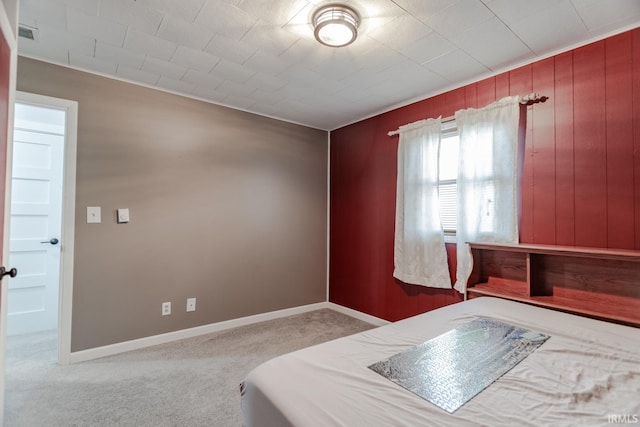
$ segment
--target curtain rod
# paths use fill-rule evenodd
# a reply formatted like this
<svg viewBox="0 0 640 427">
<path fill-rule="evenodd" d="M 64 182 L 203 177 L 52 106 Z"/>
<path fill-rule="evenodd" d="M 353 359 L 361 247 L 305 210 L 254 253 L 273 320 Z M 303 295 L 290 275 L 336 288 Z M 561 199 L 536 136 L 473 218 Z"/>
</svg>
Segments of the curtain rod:
<svg viewBox="0 0 640 427">
<path fill-rule="evenodd" d="M 546 96 L 541 96 L 537 93 L 530 93 L 530 94 L 519 97 L 519 103 L 523 105 L 531 105 L 537 103 L 543 103 L 550 98 Z M 443 123 L 452 121 L 455 119 L 453 115 L 442 119 Z M 394 136 L 399 134 L 399 129 L 388 132 L 388 136 Z"/>
</svg>

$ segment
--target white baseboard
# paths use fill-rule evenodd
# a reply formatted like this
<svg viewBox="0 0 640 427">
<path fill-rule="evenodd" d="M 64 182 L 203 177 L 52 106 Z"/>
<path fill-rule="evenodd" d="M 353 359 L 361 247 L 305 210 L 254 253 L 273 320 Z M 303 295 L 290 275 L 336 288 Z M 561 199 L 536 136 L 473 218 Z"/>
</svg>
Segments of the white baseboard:
<svg viewBox="0 0 640 427">
<path fill-rule="evenodd" d="M 215 323 L 138 339 L 70 353 L 69 363 L 73 364 L 140 349 L 207 334 L 256 323 L 327 308 L 375 325 L 380 326 L 391 323 L 382 319 L 329 302 L 321 302 L 292 308 L 274 311 Z"/>
<path fill-rule="evenodd" d="M 303 313 L 320 309 L 329 308 L 327 302 L 323 302 L 286 309 L 239 318 L 196 327 L 152 336 L 94 348 L 70 353 L 69 363 L 77 363 L 96 359 L 126 352 L 193 337 L 225 330 L 260 322 Z"/>
<path fill-rule="evenodd" d="M 363 321 L 367 322 L 376 326 L 383 326 L 388 324 L 392 322 L 355 310 L 333 303 L 329 302 L 325 304 L 327 304 L 329 309 L 339 312 Z"/>
</svg>

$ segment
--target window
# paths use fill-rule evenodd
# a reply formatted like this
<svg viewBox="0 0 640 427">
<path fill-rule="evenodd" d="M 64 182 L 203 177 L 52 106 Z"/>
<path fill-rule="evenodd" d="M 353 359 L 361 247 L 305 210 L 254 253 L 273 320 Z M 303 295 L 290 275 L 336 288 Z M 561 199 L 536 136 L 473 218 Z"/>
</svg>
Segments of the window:
<svg viewBox="0 0 640 427">
<path fill-rule="evenodd" d="M 458 158 L 459 140 L 456 122 L 453 120 L 442 123 L 442 131 L 439 154 L 439 185 L 438 189 L 439 193 L 439 200 L 440 216 L 442 225 L 445 235 L 455 236 L 457 220 L 456 210 L 457 200 L 457 186 Z"/>
<path fill-rule="evenodd" d="M 439 172 L 438 185 L 439 206 L 441 222 L 445 236 L 455 236 L 457 228 L 457 182 L 459 151 L 459 137 L 455 120 L 443 122 L 438 161 Z M 481 193 L 480 199 L 484 201 L 481 213 L 482 214 L 479 224 L 479 233 L 490 233 L 496 229 L 496 220 L 493 202 L 495 198 L 495 190 L 494 179 L 488 170 L 485 178 L 482 178 L 478 189 Z M 478 158 L 484 158 L 486 165 L 491 163 L 491 151 L 488 147 L 484 147 L 477 152 Z"/>
</svg>

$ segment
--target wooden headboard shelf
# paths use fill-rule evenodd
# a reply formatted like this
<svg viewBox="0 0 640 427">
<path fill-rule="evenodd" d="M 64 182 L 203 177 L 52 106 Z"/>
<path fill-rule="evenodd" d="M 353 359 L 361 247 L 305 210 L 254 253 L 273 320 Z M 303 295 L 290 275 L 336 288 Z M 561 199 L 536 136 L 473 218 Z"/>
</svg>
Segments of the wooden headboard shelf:
<svg viewBox="0 0 640 427">
<path fill-rule="evenodd" d="M 474 269 L 469 279 L 467 293 L 468 298 L 484 295 L 500 297 L 633 326 L 640 327 L 640 251 L 586 248 L 562 246 L 520 244 L 516 245 L 477 243 L 470 243 L 474 261 Z"/>
</svg>

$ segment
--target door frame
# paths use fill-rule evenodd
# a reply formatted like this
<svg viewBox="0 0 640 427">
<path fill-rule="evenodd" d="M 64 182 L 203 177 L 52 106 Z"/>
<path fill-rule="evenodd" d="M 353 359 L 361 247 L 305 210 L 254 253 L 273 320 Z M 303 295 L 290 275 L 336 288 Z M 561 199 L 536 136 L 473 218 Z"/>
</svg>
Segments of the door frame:
<svg viewBox="0 0 640 427">
<path fill-rule="evenodd" d="M 61 227 L 61 248 L 58 305 L 58 363 L 65 365 L 70 364 L 73 289 L 74 240 L 75 230 L 76 159 L 77 147 L 78 103 L 75 101 L 19 91 L 15 92 L 15 102 L 66 110 L 66 119 L 63 162 L 62 220 Z M 9 143 L 13 146 L 13 139 Z"/>
<path fill-rule="evenodd" d="M 17 71 L 17 36 L 18 14 L 18 0 L 3 0 L 0 4 L 0 29 L 10 50 L 9 79 L 8 85 L 9 89 L 7 110 L 8 116 L 7 134 L 1 136 L 7 138 L 6 157 L 5 165 L 0 165 L 5 167 L 5 189 L 4 200 L 0 199 L 0 203 L 4 203 L 4 223 L 0 224 L 3 230 L 0 238 L 3 238 L 2 259 L 8 261 L 9 251 L 9 230 L 10 218 L 8 214 L 10 208 L 11 192 L 11 174 L 12 157 L 13 139 L 13 117 Z M 0 421 L 4 415 L 4 390 L 6 339 L 7 300 L 8 280 L 4 279 L 0 286 Z"/>
</svg>

